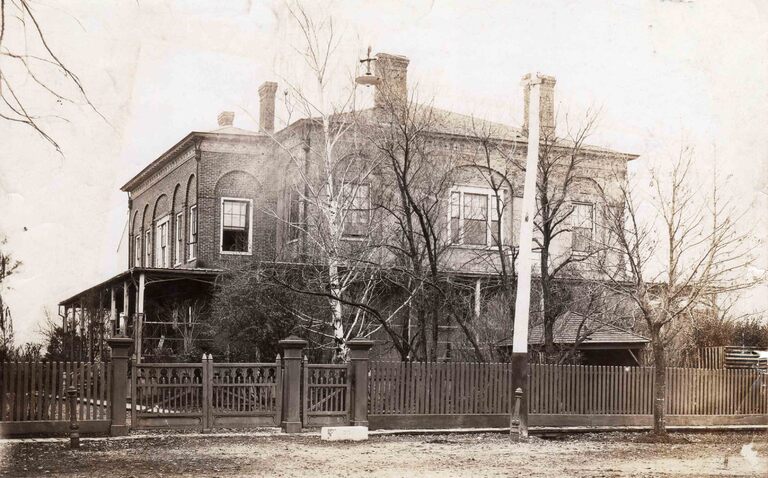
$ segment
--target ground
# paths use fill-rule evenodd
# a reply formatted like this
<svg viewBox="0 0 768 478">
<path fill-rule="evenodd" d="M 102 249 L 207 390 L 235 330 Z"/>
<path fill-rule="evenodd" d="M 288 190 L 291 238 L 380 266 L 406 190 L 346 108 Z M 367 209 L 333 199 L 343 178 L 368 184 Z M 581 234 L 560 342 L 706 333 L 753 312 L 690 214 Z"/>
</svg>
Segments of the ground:
<svg viewBox="0 0 768 478">
<path fill-rule="evenodd" d="M 71 451 L 66 442 L 17 442 L 0 440 L 0 476 L 96 476 L 100 478 L 117 477 L 172 476 L 237 477 L 256 476 L 481 476 L 572 477 L 768 476 L 768 435 L 764 432 L 742 433 L 674 434 L 672 444 L 649 443 L 646 435 L 639 433 L 622 433 L 558 435 L 548 438 L 532 437 L 528 443 L 511 443 L 504 434 L 475 434 L 372 436 L 369 441 L 353 443 L 321 442 L 318 436 L 254 435 L 200 435 L 168 434 L 117 439 L 84 440 L 80 450 Z"/>
</svg>

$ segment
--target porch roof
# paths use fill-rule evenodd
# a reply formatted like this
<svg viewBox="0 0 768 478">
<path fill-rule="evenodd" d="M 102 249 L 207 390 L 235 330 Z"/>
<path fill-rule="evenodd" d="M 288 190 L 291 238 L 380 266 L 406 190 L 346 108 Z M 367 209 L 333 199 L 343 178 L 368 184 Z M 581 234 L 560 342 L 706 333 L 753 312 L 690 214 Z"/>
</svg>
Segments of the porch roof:
<svg viewBox="0 0 768 478">
<path fill-rule="evenodd" d="M 650 342 L 649 339 L 633 332 L 605 322 L 573 312 L 567 311 L 556 319 L 553 330 L 553 338 L 555 344 L 567 345 L 576 343 L 578 337 L 587 335 L 578 346 L 589 348 L 621 348 L 638 347 Z M 544 335 L 543 324 L 537 324 L 530 329 L 528 341 L 529 345 L 544 345 Z M 505 340 L 498 346 L 502 347 L 511 346 L 511 340 Z"/>
<path fill-rule="evenodd" d="M 110 288 L 125 281 L 137 281 L 139 274 L 144 273 L 152 278 L 161 279 L 177 279 L 192 278 L 212 280 L 225 271 L 221 269 L 210 269 L 204 268 L 184 269 L 151 268 L 145 267 L 135 267 L 119 273 L 112 277 L 93 286 L 83 290 L 72 296 L 60 302 L 58 306 L 70 306 L 78 303 L 86 296 L 93 293 Z"/>
</svg>

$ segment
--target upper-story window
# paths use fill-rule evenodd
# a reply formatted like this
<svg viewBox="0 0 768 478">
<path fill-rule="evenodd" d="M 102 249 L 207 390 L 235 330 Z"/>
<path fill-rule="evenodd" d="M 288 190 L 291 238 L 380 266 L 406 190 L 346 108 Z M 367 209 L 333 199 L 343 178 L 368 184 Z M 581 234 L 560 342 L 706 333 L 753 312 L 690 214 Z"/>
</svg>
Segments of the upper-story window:
<svg viewBox="0 0 768 478">
<path fill-rule="evenodd" d="M 156 227 L 156 242 L 155 263 L 155 267 L 161 268 L 165 268 L 169 266 L 169 217 L 167 216 L 158 221 Z"/>
<path fill-rule="evenodd" d="M 175 237 L 174 260 L 174 264 L 177 265 L 181 264 L 183 255 L 184 248 L 183 235 L 183 213 L 180 212 L 175 215 L 175 226 L 174 231 Z"/>
<path fill-rule="evenodd" d="M 462 187 L 456 188 L 451 192 L 450 215 L 450 237 L 453 244 L 477 246 L 486 246 L 493 245 L 498 242 L 499 220 L 497 197 L 493 190 L 485 188 Z"/>
<path fill-rule="evenodd" d="M 593 240 L 594 224 L 593 216 L 594 212 L 594 208 L 592 204 L 588 203 L 573 203 L 573 211 L 571 215 L 572 227 L 572 250 L 575 252 L 589 252 Z"/>
<path fill-rule="evenodd" d="M 197 205 L 192 205 L 189 210 L 188 233 L 188 251 L 187 260 L 191 261 L 197 258 L 197 236 L 198 232 L 197 217 Z"/>
<path fill-rule="evenodd" d="M 134 242 L 134 265 L 137 267 L 141 267 L 142 253 L 141 247 L 142 243 L 141 233 L 135 235 Z"/>
<path fill-rule="evenodd" d="M 241 254 L 250 254 L 251 250 L 251 232 L 252 228 L 251 213 L 252 201 L 247 199 L 227 198 L 222 198 L 221 203 L 221 246 L 220 250 L 222 253 Z"/>
<path fill-rule="evenodd" d="M 144 249 L 146 256 L 145 263 L 145 267 L 151 267 L 152 263 L 152 241 L 151 226 L 145 233 L 145 242 Z"/>
<path fill-rule="evenodd" d="M 355 184 L 347 183 L 342 186 L 342 193 L 346 208 L 343 224 L 342 233 L 343 237 L 367 237 L 370 223 L 370 192 L 369 185 L 365 184 Z"/>
<path fill-rule="evenodd" d="M 300 200 L 299 195 L 296 191 L 291 191 L 288 196 L 288 239 L 290 242 L 299 238 L 301 229 L 300 208 Z"/>
</svg>

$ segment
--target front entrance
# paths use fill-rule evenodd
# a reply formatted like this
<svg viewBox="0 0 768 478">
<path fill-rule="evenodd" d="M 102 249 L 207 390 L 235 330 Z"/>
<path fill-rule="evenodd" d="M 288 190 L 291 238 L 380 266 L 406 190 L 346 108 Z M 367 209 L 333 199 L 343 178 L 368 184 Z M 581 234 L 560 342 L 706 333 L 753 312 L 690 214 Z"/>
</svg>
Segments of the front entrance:
<svg viewBox="0 0 768 478">
<path fill-rule="evenodd" d="M 200 428 L 205 431 L 218 427 L 230 428 L 245 427 L 268 427 L 279 426 L 282 414 L 282 364 L 278 361 L 274 363 L 216 363 L 209 357 L 198 364 L 188 364 L 150 363 L 134 364 L 131 380 L 132 391 L 131 410 L 131 427 L 135 429 L 164 428 Z"/>
</svg>

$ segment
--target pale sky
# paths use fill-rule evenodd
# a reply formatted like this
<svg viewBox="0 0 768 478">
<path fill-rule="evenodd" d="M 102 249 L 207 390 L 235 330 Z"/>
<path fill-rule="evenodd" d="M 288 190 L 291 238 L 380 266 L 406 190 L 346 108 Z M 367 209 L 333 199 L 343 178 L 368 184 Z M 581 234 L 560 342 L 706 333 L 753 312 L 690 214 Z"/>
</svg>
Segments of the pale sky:
<svg viewBox="0 0 768 478">
<path fill-rule="evenodd" d="M 730 191 L 744 204 L 753 204 L 757 234 L 765 236 L 768 225 L 768 133 L 768 4 L 761 1 L 442 1 L 312 2 L 313 7 L 332 12 L 344 36 L 340 49 L 343 69 L 351 69 L 370 43 L 375 51 L 409 56 L 409 84 L 442 108 L 519 125 L 522 113 L 520 78 L 529 71 L 555 75 L 558 110 L 577 113 L 593 105 L 602 108 L 601 124 L 591 143 L 642 155 L 633 168 L 669 159 L 683 137 L 696 148 L 699 169 L 710 169 L 716 147 L 720 175 L 732 174 Z M 42 0 L 34 4 L 53 49 L 81 79 L 92 101 L 111 125 L 84 107 L 39 100 L 33 104 L 40 112 L 62 114 L 70 123 L 52 119 L 44 123 L 63 148 L 63 157 L 29 130 L 0 121 L 0 232 L 8 238 L 7 250 L 24 263 L 4 294 L 13 312 L 18 341 L 34 340 L 46 307 L 56 316 L 56 303 L 126 268 L 125 247 L 116 252 L 126 223 L 127 198 L 118 187 L 189 132 L 216 129 L 216 115 L 223 110 L 236 111 L 235 126 L 256 129 L 250 115 L 258 111 L 258 85 L 267 80 L 282 82 L 296 36 L 287 28 L 282 2 L 252 0 L 208 1 L 126 1 Z M 766 288 L 749 298 L 753 308 L 768 309 Z M 760 267 L 766 268 L 766 251 L 762 251 Z"/>
</svg>

